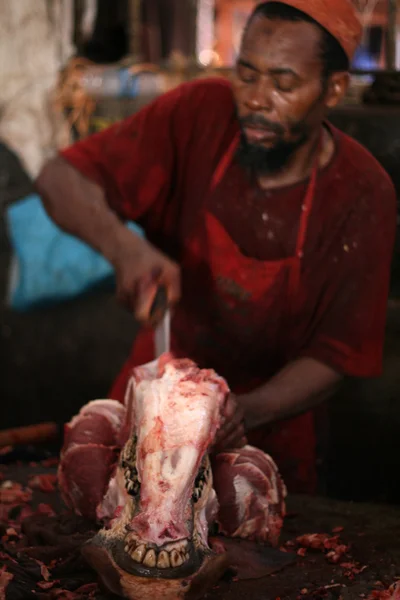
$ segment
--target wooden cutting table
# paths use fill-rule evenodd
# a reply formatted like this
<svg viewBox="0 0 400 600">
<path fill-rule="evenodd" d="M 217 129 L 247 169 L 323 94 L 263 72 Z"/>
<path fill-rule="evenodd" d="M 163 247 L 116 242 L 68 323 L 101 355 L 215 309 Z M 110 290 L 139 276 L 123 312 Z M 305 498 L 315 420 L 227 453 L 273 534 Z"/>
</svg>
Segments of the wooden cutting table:
<svg viewBox="0 0 400 600">
<path fill-rule="evenodd" d="M 400 509 L 395 507 L 338 502 L 328 499 L 291 496 L 288 501 L 288 513 L 282 537 L 282 544 L 306 533 L 327 533 L 333 535 L 335 530 L 344 544 L 351 544 L 350 553 L 341 559 L 340 564 L 349 563 L 361 570 L 359 574 L 354 575 L 349 567 L 331 564 L 323 551 L 306 551 L 305 556 L 298 556 L 296 563 L 280 572 L 263 579 L 243 581 L 223 581 L 206 595 L 209 600 L 229 599 L 264 600 L 291 600 L 313 598 L 352 600 L 367 598 L 373 590 L 383 590 L 400 578 Z M 95 577 L 80 560 L 79 553 L 75 548 L 75 558 L 68 558 L 72 571 L 65 568 L 53 578 L 61 581 L 47 591 L 43 589 L 40 595 L 15 596 L 10 594 L 5 596 L 6 600 L 16 598 L 55 598 L 51 595 L 58 586 L 73 591 L 83 584 L 97 581 Z M 56 467 L 0 465 L 3 487 L 6 480 L 13 480 L 26 484 L 34 474 L 56 474 Z M 62 504 L 58 492 L 41 492 L 34 489 L 32 500 L 28 504 L 35 507 L 44 502 L 53 507 L 57 514 L 61 513 Z M 77 600 L 86 597 L 106 600 L 110 598 L 99 591 L 89 596 L 76 595 Z M 0 536 L 4 534 L 6 528 L 3 524 Z M 3 537 L 3 548 L 0 542 L 0 552 L 5 549 Z M 291 548 L 297 553 L 298 545 Z"/>
</svg>

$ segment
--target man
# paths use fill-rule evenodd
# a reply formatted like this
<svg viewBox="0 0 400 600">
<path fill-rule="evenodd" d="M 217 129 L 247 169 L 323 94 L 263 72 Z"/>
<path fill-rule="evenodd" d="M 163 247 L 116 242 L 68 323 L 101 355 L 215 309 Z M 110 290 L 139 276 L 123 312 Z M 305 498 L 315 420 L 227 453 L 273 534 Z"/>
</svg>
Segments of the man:
<svg viewBox="0 0 400 600">
<path fill-rule="evenodd" d="M 348 0 L 287 0 L 260 4 L 248 21 L 232 83 L 219 79 L 191 82 L 169 93 L 125 121 L 70 148 L 43 170 L 37 185 L 49 214 L 64 228 L 98 249 L 115 266 L 119 299 L 144 324 L 148 323 L 150 305 L 157 285 L 165 285 L 173 309 L 172 350 L 177 356 L 187 356 L 225 376 L 232 390 L 217 449 L 244 443 L 247 439 L 275 456 L 290 491 L 313 492 L 316 487 L 316 408 L 346 375 L 365 377 L 380 375 L 390 266 L 395 230 L 395 193 L 388 176 L 366 149 L 324 121 L 327 109 L 337 106 L 347 90 L 349 62 L 361 37 L 360 24 Z M 153 333 L 144 328 L 126 365 L 115 384 L 110 396 L 122 399 L 131 368 L 154 358 Z M 123 220 L 135 219 L 147 232 L 147 242 L 126 230 Z"/>
</svg>

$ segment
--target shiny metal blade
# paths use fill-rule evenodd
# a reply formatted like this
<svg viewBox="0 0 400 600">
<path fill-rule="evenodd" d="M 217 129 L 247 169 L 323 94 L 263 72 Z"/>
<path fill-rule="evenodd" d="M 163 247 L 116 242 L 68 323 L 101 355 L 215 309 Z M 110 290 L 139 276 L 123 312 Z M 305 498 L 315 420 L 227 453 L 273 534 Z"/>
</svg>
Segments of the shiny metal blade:
<svg viewBox="0 0 400 600">
<path fill-rule="evenodd" d="M 167 310 L 164 315 L 162 320 L 155 330 L 155 358 L 159 358 L 163 354 L 170 351 L 170 323 L 171 319 L 170 310 Z"/>
</svg>

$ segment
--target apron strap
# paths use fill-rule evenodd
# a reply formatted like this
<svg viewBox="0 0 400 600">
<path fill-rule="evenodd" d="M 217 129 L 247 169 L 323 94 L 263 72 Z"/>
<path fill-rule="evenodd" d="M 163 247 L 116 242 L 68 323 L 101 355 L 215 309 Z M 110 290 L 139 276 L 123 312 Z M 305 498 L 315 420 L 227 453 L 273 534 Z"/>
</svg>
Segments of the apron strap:
<svg viewBox="0 0 400 600">
<path fill-rule="evenodd" d="M 221 181 L 233 158 L 239 143 L 240 136 L 240 132 L 237 132 L 227 150 L 222 157 L 215 170 L 212 178 L 210 187 L 210 191 L 213 191 Z"/>
<path fill-rule="evenodd" d="M 321 132 L 314 164 L 304 201 L 301 214 L 293 264 L 290 270 L 289 279 L 289 301 L 292 308 L 299 289 L 300 282 L 302 261 L 304 253 L 304 248 L 308 227 L 309 218 L 313 205 L 318 175 L 319 165 L 319 159 L 323 138 Z"/>
</svg>

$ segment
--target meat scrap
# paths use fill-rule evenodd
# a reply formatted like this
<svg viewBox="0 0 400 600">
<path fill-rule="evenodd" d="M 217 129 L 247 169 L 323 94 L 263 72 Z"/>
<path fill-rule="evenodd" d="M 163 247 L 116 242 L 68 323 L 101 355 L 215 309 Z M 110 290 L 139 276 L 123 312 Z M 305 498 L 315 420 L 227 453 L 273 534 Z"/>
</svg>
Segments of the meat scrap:
<svg viewBox="0 0 400 600">
<path fill-rule="evenodd" d="M 24 490 L 22 485 L 18 483 L 8 480 L 3 482 L 0 486 L 0 505 L 7 504 L 22 503 L 30 501 L 32 497 L 32 492 L 29 490 Z"/>
<path fill-rule="evenodd" d="M 52 492 L 56 491 L 57 475 L 53 474 L 39 474 L 31 478 L 28 483 L 29 488 L 36 489 L 43 492 Z"/>
<path fill-rule="evenodd" d="M 296 600 L 305 600 L 306 598 L 311 599 L 319 600 L 325 598 L 332 598 L 331 590 L 346 587 L 341 584 L 329 584 L 331 585 L 321 586 L 316 589 L 311 591 L 306 588 L 302 589 L 300 593 Z M 340 595 L 339 600 L 343 597 Z"/>
<path fill-rule="evenodd" d="M 367 600 L 400 600 L 400 581 L 391 586 L 386 590 L 376 590 L 372 591 L 370 595 L 368 596 Z"/>
<path fill-rule="evenodd" d="M 37 583 L 37 586 L 44 590 L 51 589 L 57 583 L 54 581 L 42 581 Z"/>
<path fill-rule="evenodd" d="M 48 593 L 44 594 L 38 594 L 39 600 L 82 600 L 95 599 L 99 591 L 98 583 L 89 583 L 91 584 L 86 584 L 73 591 L 68 590 L 59 588 L 51 589 Z"/>
<path fill-rule="evenodd" d="M 341 533 L 344 529 L 344 527 L 343 526 L 339 526 L 337 527 L 336 527 L 332 529 L 332 533 L 336 534 Z"/>
<path fill-rule="evenodd" d="M 6 590 L 10 582 L 14 577 L 13 574 L 9 573 L 6 568 L 6 566 L 3 566 L 0 570 L 0 600 L 6 600 Z"/>
<path fill-rule="evenodd" d="M 0 522 L 12 521 L 25 507 L 30 509 L 28 504 L 31 500 L 32 496 L 32 490 L 24 489 L 21 484 L 9 480 L 5 480 L 0 486 Z"/>
<path fill-rule="evenodd" d="M 339 535 L 333 536 L 323 533 L 316 533 L 314 534 L 307 534 L 300 536 L 296 539 L 297 544 L 301 547 L 298 552 L 299 555 L 304 556 L 302 549 L 307 549 L 325 552 L 327 560 L 333 564 L 337 564 L 341 561 L 343 556 L 349 552 L 351 546 L 341 543 Z"/>
<path fill-rule="evenodd" d="M 340 567 L 344 570 L 344 576 L 345 576 L 352 580 L 358 575 L 365 571 L 368 567 L 367 565 L 362 566 L 356 563 L 352 562 L 342 562 L 344 563 L 340 563 Z"/>
</svg>

